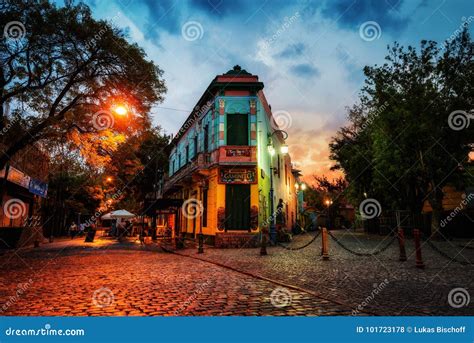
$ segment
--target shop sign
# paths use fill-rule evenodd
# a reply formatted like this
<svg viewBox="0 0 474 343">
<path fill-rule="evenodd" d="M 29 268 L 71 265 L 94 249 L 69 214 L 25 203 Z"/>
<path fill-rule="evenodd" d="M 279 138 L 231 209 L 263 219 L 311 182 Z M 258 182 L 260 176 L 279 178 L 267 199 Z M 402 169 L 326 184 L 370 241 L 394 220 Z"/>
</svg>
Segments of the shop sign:
<svg viewBox="0 0 474 343">
<path fill-rule="evenodd" d="M 230 184 L 253 184 L 257 182 L 256 172 L 256 168 L 221 168 L 219 175 L 219 183 Z"/>
<path fill-rule="evenodd" d="M 23 187 L 28 189 L 29 188 L 30 178 L 29 176 L 19 170 L 15 168 L 10 166 L 8 171 L 7 180 L 8 180 Z"/>
<path fill-rule="evenodd" d="M 249 148 L 226 148 L 226 157 L 250 157 L 251 155 L 251 149 Z"/>
<path fill-rule="evenodd" d="M 29 191 L 34 194 L 44 198 L 47 196 L 48 186 L 48 184 L 36 179 L 31 178 L 29 185 Z"/>
</svg>

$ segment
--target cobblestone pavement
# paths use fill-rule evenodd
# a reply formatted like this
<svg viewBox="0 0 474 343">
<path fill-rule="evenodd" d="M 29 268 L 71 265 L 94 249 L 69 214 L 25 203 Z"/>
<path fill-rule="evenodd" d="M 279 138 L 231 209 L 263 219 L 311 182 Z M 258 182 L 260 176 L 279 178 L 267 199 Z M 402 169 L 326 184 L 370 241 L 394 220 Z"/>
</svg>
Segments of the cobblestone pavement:
<svg viewBox="0 0 474 343">
<path fill-rule="evenodd" d="M 176 251 L 178 253 L 201 258 L 231 267 L 236 269 L 309 290 L 327 299 L 336 300 L 349 306 L 355 310 L 360 306 L 368 312 L 379 315 L 474 315 L 474 265 L 462 265 L 449 260 L 433 250 L 427 243 L 422 242 L 422 254 L 425 265 L 424 269 L 415 268 L 414 244 L 410 238 L 406 243 L 407 262 L 398 262 L 399 254 L 398 241 L 394 241 L 387 250 L 373 257 L 360 257 L 345 251 L 330 238 L 330 259 L 326 261 L 321 260 L 321 236 L 315 242 L 303 249 L 291 251 L 280 247 L 268 248 L 268 256 L 259 256 L 259 249 L 220 249 L 206 248 L 204 254 L 198 256 L 193 248 Z M 386 245 L 388 238 L 357 233 L 336 232 L 332 232 L 345 246 L 360 252 L 371 252 Z M 433 242 L 442 251 L 459 260 L 474 262 L 474 250 L 472 241 Z M 302 246 L 311 240 L 313 233 L 296 236 L 289 246 L 294 247 Z M 448 298 L 450 291 L 461 287 L 463 294 L 456 290 L 452 294 L 454 305 L 465 303 L 466 296 L 471 299 L 467 306 L 456 308 L 449 305 Z"/>
<path fill-rule="evenodd" d="M 39 249 L 26 250 L 19 253 L 7 253 L 0 257 L 0 315 L 83 316 L 137 316 L 162 315 L 350 315 L 351 308 L 313 295 L 307 292 L 284 288 L 277 284 L 256 278 L 205 262 L 164 252 L 158 248 L 141 247 L 137 244 L 117 244 L 112 241 L 100 240 L 87 246 L 79 240 L 55 243 Z"/>
<path fill-rule="evenodd" d="M 259 249 L 217 249 L 206 247 L 204 254 L 197 254 L 192 242 L 187 243 L 188 248 L 171 254 L 154 245 L 143 246 L 133 243 L 118 244 L 113 241 L 103 239 L 87 245 L 80 240 L 64 241 L 18 253 L 10 253 L 0 256 L 0 309 L 3 315 L 280 315 L 364 315 L 368 314 L 387 315 L 474 315 L 473 302 L 460 308 L 449 306 L 448 299 L 449 292 L 456 288 L 463 288 L 469 297 L 474 297 L 474 266 L 453 263 L 423 243 L 423 258 L 426 265 L 425 269 L 415 269 L 414 247 L 411 240 L 407 241 L 408 262 L 398 262 L 398 246 L 396 241 L 384 252 L 374 257 L 360 257 L 349 253 L 330 240 L 330 261 L 322 261 L 320 254 L 320 236 L 305 249 L 291 251 L 281 247 L 269 247 L 267 256 L 259 256 Z M 378 236 L 335 233 L 341 242 L 352 249 L 367 252 L 384 246 L 388 241 Z M 460 260 L 474 261 L 474 250 L 470 242 L 435 242 L 442 251 Z M 290 247 L 297 247 L 309 241 L 314 233 L 297 236 Z M 462 299 L 459 295 L 453 299 L 455 305 Z"/>
</svg>

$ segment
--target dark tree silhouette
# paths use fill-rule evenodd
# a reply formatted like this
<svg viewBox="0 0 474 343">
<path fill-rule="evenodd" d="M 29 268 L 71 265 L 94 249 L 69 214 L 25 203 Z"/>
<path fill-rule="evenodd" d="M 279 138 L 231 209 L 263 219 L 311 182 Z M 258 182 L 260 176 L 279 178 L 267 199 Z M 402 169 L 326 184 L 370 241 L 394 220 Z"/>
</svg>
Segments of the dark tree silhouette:
<svg viewBox="0 0 474 343">
<path fill-rule="evenodd" d="M 113 113 L 109 111 L 115 103 L 125 103 L 134 115 L 134 123 L 149 123 L 148 112 L 153 103 L 162 101 L 166 88 L 162 79 L 162 72 L 152 61 L 148 61 L 142 49 L 126 40 L 124 33 L 107 22 L 93 19 L 89 8 L 83 4 L 74 5 L 68 1 L 66 7 L 59 7 L 45 0 L 10 0 L 3 4 L 0 13 L 0 22 L 5 25 L 6 36 L 0 40 L 0 130 L 2 134 L 0 144 L 4 152 L 0 157 L 0 170 L 6 165 L 10 157 L 29 145 L 47 136 L 50 130 L 58 131 L 58 126 L 65 130 L 74 128 L 87 131 L 94 130 L 93 119 L 109 125 L 114 122 Z M 66 118 L 68 127 L 62 127 Z M 22 129 L 12 129 L 17 125 Z"/>
</svg>

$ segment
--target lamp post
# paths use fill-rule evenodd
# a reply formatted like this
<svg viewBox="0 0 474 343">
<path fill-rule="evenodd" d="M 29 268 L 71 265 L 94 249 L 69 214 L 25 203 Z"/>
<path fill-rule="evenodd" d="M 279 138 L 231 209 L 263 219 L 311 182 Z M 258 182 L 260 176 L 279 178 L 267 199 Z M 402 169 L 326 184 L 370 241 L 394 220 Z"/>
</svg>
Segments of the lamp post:
<svg viewBox="0 0 474 343">
<path fill-rule="evenodd" d="M 330 207 L 333 203 L 333 201 L 329 199 L 328 198 L 325 202 L 325 203 L 327 206 L 327 224 L 329 230 L 331 227 L 330 209 Z"/>
<path fill-rule="evenodd" d="M 301 193 L 302 195 L 305 189 L 306 191 L 306 184 L 302 182 L 298 182 L 298 180 L 295 184 L 296 194 L 296 222 L 301 221 L 301 217 L 302 209 L 301 211 L 302 206 L 300 204 L 300 200 L 299 194 Z M 304 198 L 300 199 L 303 201 L 304 201 Z M 304 222 L 302 226 L 306 225 L 305 224 Z M 301 222 L 300 225 L 301 227 Z"/>
<path fill-rule="evenodd" d="M 199 207 L 200 213 L 200 228 L 198 236 L 198 254 L 200 254 L 204 253 L 203 240 L 204 239 L 203 234 L 203 218 L 204 210 L 202 202 L 203 200 L 203 192 L 206 187 L 206 183 L 203 179 L 203 181 L 201 181 L 199 185 L 200 191 L 201 206 Z"/>
<path fill-rule="evenodd" d="M 267 147 L 270 155 L 270 189 L 269 193 L 270 203 L 270 220 L 271 218 L 270 225 L 270 240 L 273 245 L 276 241 L 276 225 L 275 221 L 276 217 L 274 214 L 274 197 L 273 178 L 273 174 L 275 169 L 273 166 L 273 157 L 275 154 L 275 149 L 273 145 L 272 139 L 273 135 L 277 133 L 281 135 L 284 141 L 288 138 L 288 132 L 281 130 L 276 130 L 269 134 L 268 135 L 268 143 Z M 285 156 L 288 152 L 288 146 L 285 144 L 281 144 L 280 152 Z"/>
</svg>

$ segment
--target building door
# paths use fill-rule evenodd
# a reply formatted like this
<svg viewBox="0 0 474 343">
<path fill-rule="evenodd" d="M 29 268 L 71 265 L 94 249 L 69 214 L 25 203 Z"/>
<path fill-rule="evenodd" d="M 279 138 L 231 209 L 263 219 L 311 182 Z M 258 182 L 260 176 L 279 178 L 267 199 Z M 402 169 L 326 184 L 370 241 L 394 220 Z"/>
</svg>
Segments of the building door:
<svg viewBox="0 0 474 343">
<path fill-rule="evenodd" d="M 225 230 L 250 230 L 250 184 L 236 184 L 234 185 L 230 184 L 226 186 L 226 213 Z"/>
<path fill-rule="evenodd" d="M 227 114 L 227 145 L 233 145 L 244 146 L 249 145 L 248 138 L 248 114 Z"/>
</svg>

